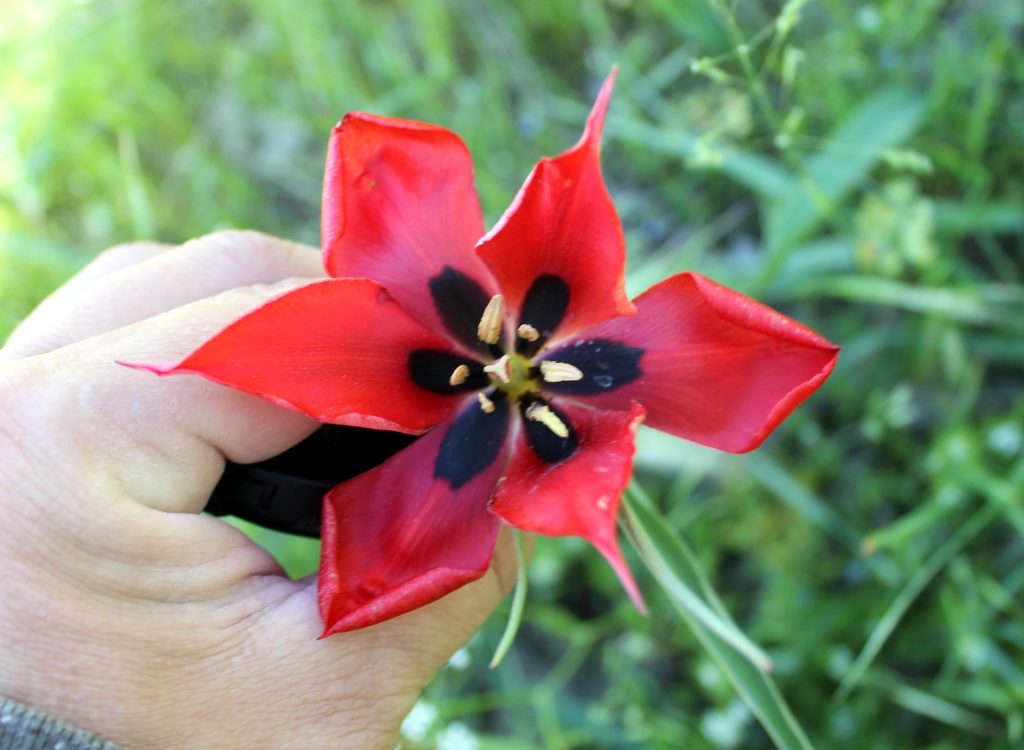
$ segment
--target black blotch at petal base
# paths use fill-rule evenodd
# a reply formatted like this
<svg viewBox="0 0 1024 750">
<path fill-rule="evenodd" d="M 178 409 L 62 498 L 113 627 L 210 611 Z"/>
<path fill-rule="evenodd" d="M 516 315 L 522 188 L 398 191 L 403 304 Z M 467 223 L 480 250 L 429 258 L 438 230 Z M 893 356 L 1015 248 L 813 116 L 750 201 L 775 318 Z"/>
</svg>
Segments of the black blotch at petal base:
<svg viewBox="0 0 1024 750">
<path fill-rule="evenodd" d="M 546 359 L 573 365 L 584 374 L 581 380 L 544 384 L 545 389 L 552 393 L 570 395 L 595 395 L 612 391 L 638 379 L 643 373 L 641 360 L 644 353 L 642 348 L 628 346 L 620 342 L 608 339 L 581 339 L 544 354 Z"/>
<path fill-rule="evenodd" d="M 518 325 L 529 324 L 539 332 L 539 338 L 532 342 L 522 339 L 517 339 L 517 351 L 524 356 L 531 357 L 540 349 L 562 321 L 568 308 L 570 297 L 570 288 L 567 282 L 559 276 L 551 274 L 542 274 L 535 279 L 524 298 Z"/>
<path fill-rule="evenodd" d="M 458 490 L 492 465 L 499 455 L 509 429 L 510 409 L 508 400 L 497 393 L 492 398 L 495 409 L 491 412 L 486 412 L 475 402 L 468 404 L 450 425 L 441 443 L 435 463 L 434 477 L 448 482 L 453 490 Z"/>
<path fill-rule="evenodd" d="M 483 371 L 483 366 L 479 363 L 457 355 L 429 350 L 414 350 L 409 354 L 408 365 L 411 379 L 417 386 L 435 393 L 448 394 L 481 389 L 489 385 L 489 379 Z M 470 372 L 465 381 L 458 385 L 451 385 L 449 381 L 454 370 L 461 365 L 466 365 Z"/>
<path fill-rule="evenodd" d="M 538 399 L 531 401 L 526 401 L 521 404 L 524 428 L 529 444 L 539 458 L 549 464 L 560 463 L 574 454 L 578 447 L 578 437 L 570 421 L 562 412 L 545 400 Z M 558 436 L 546 425 L 538 421 L 531 420 L 526 417 L 526 411 L 534 403 L 539 403 L 547 406 L 562 422 L 568 430 L 568 436 L 564 438 Z"/>
<path fill-rule="evenodd" d="M 447 265 L 441 273 L 429 279 L 428 286 L 435 307 L 442 322 L 452 336 L 462 343 L 476 350 L 489 351 L 489 347 L 477 338 L 477 329 L 490 297 L 480 284 L 465 274 Z"/>
</svg>

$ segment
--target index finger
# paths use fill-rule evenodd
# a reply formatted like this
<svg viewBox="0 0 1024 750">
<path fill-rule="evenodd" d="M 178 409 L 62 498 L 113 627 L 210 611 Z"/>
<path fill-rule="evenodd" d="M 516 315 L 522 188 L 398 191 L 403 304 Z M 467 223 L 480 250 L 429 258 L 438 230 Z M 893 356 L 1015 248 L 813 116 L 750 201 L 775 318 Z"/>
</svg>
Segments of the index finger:
<svg viewBox="0 0 1024 750">
<path fill-rule="evenodd" d="M 318 249 L 253 231 L 228 230 L 206 235 L 173 249 L 156 252 L 155 247 L 114 253 L 106 259 L 102 256 L 53 295 L 12 334 L 0 355 L 0 359 L 10 359 L 41 354 L 139 321 L 233 288 L 274 283 L 289 277 L 317 278 L 324 275 Z"/>
</svg>

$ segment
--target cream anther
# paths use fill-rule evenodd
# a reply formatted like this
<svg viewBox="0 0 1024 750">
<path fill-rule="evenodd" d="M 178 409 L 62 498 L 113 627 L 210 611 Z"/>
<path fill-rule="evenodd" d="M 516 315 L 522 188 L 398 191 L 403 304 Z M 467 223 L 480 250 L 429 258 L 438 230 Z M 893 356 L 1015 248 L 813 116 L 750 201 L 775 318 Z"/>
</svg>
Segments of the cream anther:
<svg viewBox="0 0 1024 750">
<path fill-rule="evenodd" d="M 551 383 L 570 381 L 577 381 L 583 379 L 583 372 L 571 364 L 548 360 L 543 360 L 540 365 L 541 371 L 544 381 Z"/>
<path fill-rule="evenodd" d="M 449 384 L 452 386 L 456 386 L 465 382 L 470 373 L 469 367 L 465 364 L 461 364 L 454 370 L 449 379 Z"/>
<path fill-rule="evenodd" d="M 486 413 L 491 413 L 495 410 L 495 406 L 492 400 L 487 397 L 482 391 L 477 394 L 477 399 L 480 405 L 480 408 Z"/>
<path fill-rule="evenodd" d="M 479 323 L 477 333 L 479 340 L 489 344 L 497 344 L 501 333 L 505 309 L 503 295 L 494 295 L 487 305 Z"/>
<path fill-rule="evenodd" d="M 517 332 L 518 337 L 530 342 L 538 341 L 540 335 L 539 331 L 534 327 L 528 324 L 523 324 L 518 327 Z"/>
<path fill-rule="evenodd" d="M 525 416 L 530 420 L 537 421 L 546 426 L 556 435 L 561 438 L 567 438 L 569 434 L 568 428 L 556 414 L 547 406 L 538 402 L 535 402 L 526 409 Z"/>
</svg>

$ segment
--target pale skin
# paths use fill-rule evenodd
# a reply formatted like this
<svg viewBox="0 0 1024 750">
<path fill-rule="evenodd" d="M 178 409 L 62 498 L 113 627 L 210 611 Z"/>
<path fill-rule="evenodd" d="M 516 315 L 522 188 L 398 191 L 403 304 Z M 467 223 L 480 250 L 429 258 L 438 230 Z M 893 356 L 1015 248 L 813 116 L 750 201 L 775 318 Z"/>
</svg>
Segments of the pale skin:
<svg viewBox="0 0 1024 750">
<path fill-rule="evenodd" d="M 115 360 L 173 362 L 270 296 L 323 274 L 317 249 L 250 232 L 222 232 L 175 247 L 149 243 L 126 244 L 107 251 L 44 302 L 11 336 L 0 357 L 0 693 L 134 750 L 172 748 L 394 748 L 400 723 L 428 681 L 483 622 L 515 581 L 515 551 L 504 529 L 492 567 L 482 579 L 424 608 L 368 629 L 317 640 L 323 628 L 316 608 L 315 579 L 288 580 L 272 557 L 222 520 L 200 514 L 228 459 L 245 464 L 278 454 L 310 434 L 318 424 L 299 414 L 195 376 L 162 377 L 116 365 Z"/>
</svg>

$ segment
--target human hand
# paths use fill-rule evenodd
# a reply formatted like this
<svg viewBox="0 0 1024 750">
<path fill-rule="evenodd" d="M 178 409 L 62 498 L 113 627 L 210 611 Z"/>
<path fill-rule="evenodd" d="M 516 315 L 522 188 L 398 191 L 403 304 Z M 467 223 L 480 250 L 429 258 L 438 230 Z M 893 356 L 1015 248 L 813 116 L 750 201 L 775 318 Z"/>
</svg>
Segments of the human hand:
<svg viewBox="0 0 1024 750">
<path fill-rule="evenodd" d="M 115 360 L 152 361 L 178 359 L 231 321 L 280 291 L 323 275 L 316 250 L 251 232 L 222 232 L 174 248 L 150 243 L 121 246 L 105 253 L 42 304 L 0 349 L 0 569 L 4 570 L 0 615 L 0 693 L 129 748 L 394 748 L 399 724 L 431 677 L 476 630 L 514 581 L 514 550 L 503 533 L 491 568 L 483 578 L 422 609 L 366 629 L 316 640 L 321 631 L 314 580 L 289 581 L 271 556 L 230 525 L 200 513 L 222 472 L 225 458 L 244 464 L 276 455 L 310 434 L 319 424 L 304 416 L 198 377 L 160 378 L 116 365 Z"/>
</svg>

